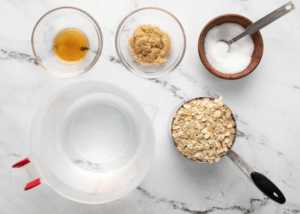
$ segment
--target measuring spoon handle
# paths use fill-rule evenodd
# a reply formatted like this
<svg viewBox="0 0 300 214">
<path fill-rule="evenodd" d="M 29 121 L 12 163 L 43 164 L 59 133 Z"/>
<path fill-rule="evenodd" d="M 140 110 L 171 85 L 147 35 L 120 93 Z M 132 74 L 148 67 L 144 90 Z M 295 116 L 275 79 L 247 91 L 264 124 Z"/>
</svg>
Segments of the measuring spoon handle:
<svg viewBox="0 0 300 214">
<path fill-rule="evenodd" d="M 229 44 L 231 44 L 237 41 L 246 35 L 251 35 L 256 32 L 260 30 L 271 23 L 295 9 L 295 7 L 293 3 L 291 2 L 289 2 L 287 3 L 276 10 L 272 12 L 264 17 L 260 19 L 246 28 L 246 30 L 242 33 L 229 41 Z"/>
<path fill-rule="evenodd" d="M 230 159 L 250 180 L 254 183 L 257 188 L 267 196 L 276 202 L 282 204 L 284 204 L 286 200 L 283 194 L 276 185 L 265 176 L 253 167 L 250 165 L 234 152 L 234 151 L 230 150 L 227 154 L 227 155 Z"/>
</svg>

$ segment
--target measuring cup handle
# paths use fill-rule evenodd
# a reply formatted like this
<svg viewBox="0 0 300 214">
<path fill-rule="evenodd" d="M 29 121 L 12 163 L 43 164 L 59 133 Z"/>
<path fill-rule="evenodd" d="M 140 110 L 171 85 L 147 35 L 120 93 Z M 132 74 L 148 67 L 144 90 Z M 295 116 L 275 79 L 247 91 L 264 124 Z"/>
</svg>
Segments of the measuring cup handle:
<svg viewBox="0 0 300 214">
<path fill-rule="evenodd" d="M 267 196 L 276 202 L 282 204 L 284 204 L 286 200 L 283 194 L 276 185 L 265 176 L 253 167 L 250 165 L 234 152 L 234 151 L 230 150 L 227 154 L 227 155 L 234 164 L 248 177 L 250 181 L 254 183 L 257 188 Z"/>
<path fill-rule="evenodd" d="M 259 172 L 252 172 L 251 175 L 253 182 L 256 186 L 258 188 L 266 195 L 270 198 L 278 203 L 283 204 L 287 201 L 286 200 L 283 194 L 276 185 L 265 176 Z"/>
<path fill-rule="evenodd" d="M 29 163 L 31 163 L 32 162 L 28 159 L 30 158 L 25 158 L 25 159 L 18 162 L 11 167 L 14 168 L 18 168 L 25 167 L 26 171 L 27 171 L 30 182 L 27 183 L 24 189 L 25 191 L 33 188 L 41 184 L 41 181 L 33 165 Z"/>
</svg>

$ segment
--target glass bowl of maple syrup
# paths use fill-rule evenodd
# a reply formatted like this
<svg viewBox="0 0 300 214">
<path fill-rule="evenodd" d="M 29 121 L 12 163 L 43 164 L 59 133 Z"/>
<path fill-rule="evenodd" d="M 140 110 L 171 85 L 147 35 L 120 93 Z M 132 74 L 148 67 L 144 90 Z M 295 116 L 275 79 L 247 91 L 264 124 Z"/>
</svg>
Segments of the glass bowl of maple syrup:
<svg viewBox="0 0 300 214">
<path fill-rule="evenodd" d="M 67 78 L 77 76 L 83 74 L 93 67 L 101 55 L 103 44 L 103 39 L 101 29 L 93 17 L 84 11 L 80 9 L 72 7 L 59 7 L 48 12 L 40 18 L 34 28 L 31 39 L 31 42 L 34 55 L 40 65 L 51 74 L 60 77 Z"/>
</svg>

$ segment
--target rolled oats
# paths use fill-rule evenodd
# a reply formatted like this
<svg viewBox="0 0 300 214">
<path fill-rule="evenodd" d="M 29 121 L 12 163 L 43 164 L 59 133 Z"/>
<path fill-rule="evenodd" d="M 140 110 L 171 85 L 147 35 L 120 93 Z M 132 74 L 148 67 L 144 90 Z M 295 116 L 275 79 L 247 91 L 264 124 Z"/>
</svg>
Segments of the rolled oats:
<svg viewBox="0 0 300 214">
<path fill-rule="evenodd" d="M 231 110 L 224 105 L 222 101 L 222 96 L 218 99 L 202 98 L 194 99 L 186 103 L 174 114 L 172 126 L 172 136 L 177 149 L 184 155 L 190 159 L 198 161 L 213 163 L 213 161 L 218 162 L 221 156 L 225 155 L 232 145 L 236 134 L 235 125 Z"/>
</svg>

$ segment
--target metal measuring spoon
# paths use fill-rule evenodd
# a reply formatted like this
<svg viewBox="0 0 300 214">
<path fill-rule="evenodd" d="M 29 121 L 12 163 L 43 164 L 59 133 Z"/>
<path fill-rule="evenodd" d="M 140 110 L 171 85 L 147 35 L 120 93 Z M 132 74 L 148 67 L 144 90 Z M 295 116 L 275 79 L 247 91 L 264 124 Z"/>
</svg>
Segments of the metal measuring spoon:
<svg viewBox="0 0 300 214">
<path fill-rule="evenodd" d="M 230 45 L 247 35 L 251 35 L 260 30 L 271 23 L 290 12 L 291 11 L 296 8 L 292 2 L 289 2 L 287 3 L 276 10 L 267 15 L 249 26 L 245 29 L 245 31 L 232 39 L 228 41 L 221 39 L 223 40 L 219 40 L 219 42 L 223 42 L 227 43 L 229 47 L 228 52 L 230 49 Z"/>
<path fill-rule="evenodd" d="M 229 148 L 227 153 L 220 158 L 223 158 L 226 154 L 232 162 L 238 167 L 261 192 L 276 202 L 280 204 L 284 204 L 286 201 L 285 197 L 283 194 L 275 184 L 264 175 L 252 166 L 250 165 L 245 161 L 237 154 L 231 149 L 234 145 L 236 139 L 236 135 L 235 135 L 231 148 Z M 190 99 L 188 100 L 176 107 L 172 114 L 170 125 L 169 134 L 176 148 L 176 145 L 173 139 L 172 135 L 172 131 L 173 115 L 186 103 L 192 100 L 197 99 L 210 98 L 208 99 L 214 100 L 214 98 L 206 97 L 195 97 L 197 98 Z M 233 127 L 237 130 L 236 120 L 235 119 L 233 114 L 232 113 L 232 117 L 235 123 L 235 127 Z M 204 162 L 198 161 L 197 162 L 203 163 L 207 163 L 209 162 Z M 187 157 L 180 152 L 183 156 L 187 158 Z M 192 160 L 188 158 L 189 160 L 193 161 L 195 160 Z M 228 108 L 225 104 L 223 105 Z"/>
</svg>

